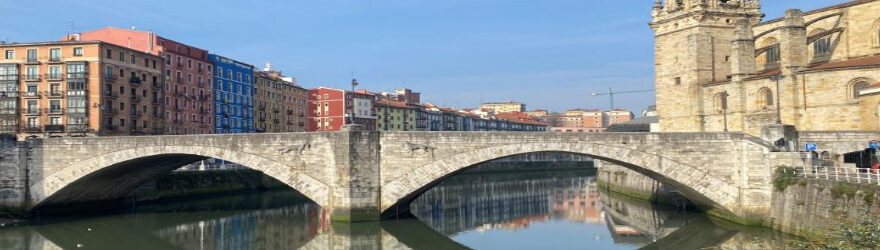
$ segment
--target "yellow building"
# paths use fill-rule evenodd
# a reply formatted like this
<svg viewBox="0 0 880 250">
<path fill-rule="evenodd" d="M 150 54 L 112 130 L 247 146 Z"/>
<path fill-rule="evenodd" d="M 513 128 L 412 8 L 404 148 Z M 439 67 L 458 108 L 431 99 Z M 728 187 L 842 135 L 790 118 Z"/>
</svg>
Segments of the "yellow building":
<svg viewBox="0 0 880 250">
<path fill-rule="evenodd" d="M 526 105 L 522 103 L 509 101 L 504 101 L 506 102 L 484 103 L 480 105 L 480 109 L 485 109 L 490 110 L 497 114 L 499 113 L 520 112 L 526 112 Z"/>
<path fill-rule="evenodd" d="M 741 1 L 710 0 L 703 4 L 692 1 L 657 1 L 652 12 L 653 20 L 650 25 L 655 32 L 655 49 L 657 109 L 661 131 L 687 132 L 692 131 L 743 131 L 758 136 L 762 126 L 779 122 L 794 125 L 800 130 L 879 130 L 878 101 L 869 90 L 880 80 L 880 0 L 859 0 L 806 12 L 789 9 L 781 19 L 762 21 L 759 0 Z"/>
<path fill-rule="evenodd" d="M 375 103 L 378 117 L 377 122 L 377 130 L 382 131 L 416 131 L 416 118 L 418 107 L 401 102 L 385 100 L 377 100 Z"/>
<path fill-rule="evenodd" d="M 89 136 L 160 134 L 164 131 L 162 94 L 163 88 L 162 73 L 163 61 L 157 56 L 98 41 L 66 41 L 53 42 L 0 44 L 0 130 L 5 136 L 20 139 L 27 137 Z"/>
</svg>

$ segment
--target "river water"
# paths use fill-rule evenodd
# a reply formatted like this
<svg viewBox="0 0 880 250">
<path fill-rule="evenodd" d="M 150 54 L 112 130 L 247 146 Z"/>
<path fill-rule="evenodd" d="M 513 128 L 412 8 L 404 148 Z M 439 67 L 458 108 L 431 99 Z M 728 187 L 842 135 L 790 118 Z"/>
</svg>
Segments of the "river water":
<svg viewBox="0 0 880 250">
<path fill-rule="evenodd" d="M 706 217 L 698 212 L 689 212 L 610 194 L 597 187 L 594 170 L 575 170 L 501 172 L 497 171 L 465 172 L 449 179 L 429 190 L 411 204 L 411 213 L 418 218 L 355 224 L 330 222 L 326 212 L 314 203 L 292 190 L 233 195 L 138 207 L 124 213 L 97 217 L 60 218 L 4 227 L 0 231 L 0 249 L 240 249 L 406 249 L 640 249 L 765 249 L 782 248 L 788 236 L 771 230 L 741 227 Z"/>
</svg>

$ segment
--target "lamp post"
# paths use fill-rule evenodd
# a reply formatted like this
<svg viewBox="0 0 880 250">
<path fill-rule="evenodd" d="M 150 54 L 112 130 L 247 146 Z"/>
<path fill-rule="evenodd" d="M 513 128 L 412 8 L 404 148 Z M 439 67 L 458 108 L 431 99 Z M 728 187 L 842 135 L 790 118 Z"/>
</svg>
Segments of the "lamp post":
<svg viewBox="0 0 880 250">
<path fill-rule="evenodd" d="M 785 78 L 781 73 L 780 73 L 771 77 L 771 81 L 772 80 L 776 82 L 776 105 L 777 117 L 776 124 L 782 124 L 781 115 L 781 107 L 780 102 L 781 104 L 780 95 L 780 81 Z"/>
<path fill-rule="evenodd" d="M 728 103 L 728 97 L 729 95 L 727 91 L 725 91 L 720 94 L 722 99 L 721 98 L 721 103 L 723 115 L 724 131 L 724 132 L 728 132 L 728 119 L 727 115 Z"/>
</svg>

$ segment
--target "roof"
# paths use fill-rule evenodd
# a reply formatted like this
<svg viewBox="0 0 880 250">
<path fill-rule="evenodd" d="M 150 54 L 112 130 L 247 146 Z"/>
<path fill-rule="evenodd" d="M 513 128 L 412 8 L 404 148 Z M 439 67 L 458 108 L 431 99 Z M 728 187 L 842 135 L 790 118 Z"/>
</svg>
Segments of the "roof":
<svg viewBox="0 0 880 250">
<path fill-rule="evenodd" d="M 533 117 L 526 113 L 522 112 L 507 112 L 505 113 L 499 113 L 494 116 L 498 117 L 500 119 L 533 119 Z"/>
<path fill-rule="evenodd" d="M 0 44 L 0 47 L 9 47 L 30 46 L 54 45 L 65 45 L 88 44 L 110 44 L 108 43 L 96 40 L 88 40 L 82 41 L 76 40 L 78 41 L 55 41 L 33 42 L 24 42 L 20 43 L 16 42 L 10 43 L 4 43 Z"/>
<path fill-rule="evenodd" d="M 396 108 L 411 109 L 415 109 L 415 107 L 408 106 L 406 103 L 402 102 L 385 100 L 378 100 L 374 102 L 376 105 L 392 107 Z"/>
<path fill-rule="evenodd" d="M 825 7 L 809 11 L 803 12 L 803 15 L 808 15 L 817 13 L 836 9 L 840 9 L 871 2 L 878 1 L 876 0 L 856 0 L 852 1 L 834 5 Z M 784 17 L 778 18 L 766 21 L 758 25 L 763 25 L 778 22 L 784 20 Z"/>
<path fill-rule="evenodd" d="M 841 61 L 831 62 L 811 66 L 806 69 L 808 70 L 822 70 L 831 69 L 846 68 L 855 67 L 876 66 L 880 66 L 880 56 L 870 56 L 866 57 L 863 57 Z"/>
</svg>

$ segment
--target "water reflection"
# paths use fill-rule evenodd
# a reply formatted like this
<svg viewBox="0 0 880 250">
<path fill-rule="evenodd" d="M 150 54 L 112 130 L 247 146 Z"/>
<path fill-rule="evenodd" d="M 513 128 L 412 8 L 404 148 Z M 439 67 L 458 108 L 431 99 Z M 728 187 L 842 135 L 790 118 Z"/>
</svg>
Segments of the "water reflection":
<svg viewBox="0 0 880 250">
<path fill-rule="evenodd" d="M 711 220 L 697 213 L 653 206 L 649 203 L 608 194 L 597 188 L 593 171 L 569 171 L 465 173 L 447 180 L 412 202 L 411 211 L 420 219 L 413 219 L 353 224 L 328 222 L 326 213 L 315 204 L 292 191 L 236 195 L 219 198 L 194 200 L 163 205 L 141 206 L 131 213 L 100 217 L 59 219 L 0 229 L 0 249 L 325 249 L 462 249 L 466 248 L 493 249 L 693 249 L 717 247 L 743 249 L 766 249 L 782 247 L 785 236 L 771 231 L 743 228 Z"/>
</svg>

